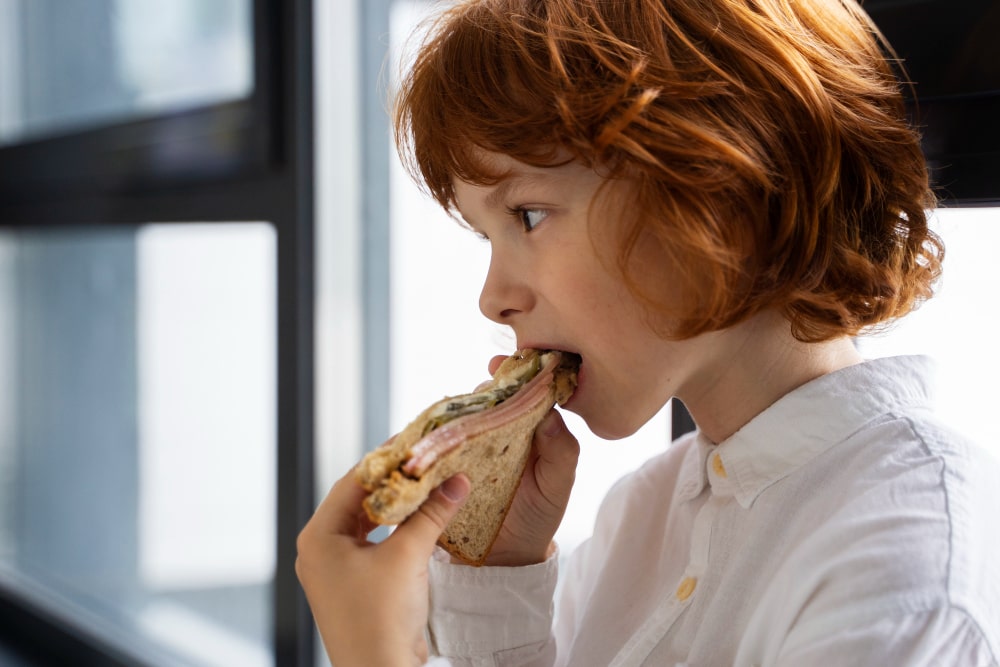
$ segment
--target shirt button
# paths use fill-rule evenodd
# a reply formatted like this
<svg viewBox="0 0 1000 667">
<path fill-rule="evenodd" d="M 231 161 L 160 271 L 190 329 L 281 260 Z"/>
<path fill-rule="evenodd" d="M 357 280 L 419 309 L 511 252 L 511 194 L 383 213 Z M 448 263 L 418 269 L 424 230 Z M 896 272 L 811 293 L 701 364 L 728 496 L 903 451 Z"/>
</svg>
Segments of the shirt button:
<svg viewBox="0 0 1000 667">
<path fill-rule="evenodd" d="M 681 582 L 677 589 L 676 594 L 677 599 L 682 602 L 688 599 L 695 590 L 697 583 L 697 579 L 693 577 L 686 577 Z"/>
<path fill-rule="evenodd" d="M 727 478 L 727 472 L 722 462 L 721 457 L 718 453 L 715 453 L 712 458 L 712 467 L 715 474 L 722 478 Z"/>
</svg>

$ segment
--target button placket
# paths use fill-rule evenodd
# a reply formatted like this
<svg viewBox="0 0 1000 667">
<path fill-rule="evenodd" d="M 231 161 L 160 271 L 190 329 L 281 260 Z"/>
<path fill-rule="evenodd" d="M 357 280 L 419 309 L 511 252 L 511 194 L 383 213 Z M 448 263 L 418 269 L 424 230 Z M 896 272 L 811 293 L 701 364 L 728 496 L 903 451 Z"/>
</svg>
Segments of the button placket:
<svg viewBox="0 0 1000 667">
<path fill-rule="evenodd" d="M 711 494 L 699 510 L 694 521 L 688 566 L 674 587 L 674 591 L 621 650 L 612 662 L 612 666 L 640 664 L 649 655 L 696 596 L 699 582 L 707 569 L 712 529 L 718 512 L 728 499 Z"/>
<path fill-rule="evenodd" d="M 711 536 L 716 517 L 726 499 L 712 494 L 699 511 L 694 523 L 688 567 L 675 589 L 675 597 L 680 603 L 685 604 L 692 598 L 696 590 L 700 578 L 708 570 Z"/>
</svg>

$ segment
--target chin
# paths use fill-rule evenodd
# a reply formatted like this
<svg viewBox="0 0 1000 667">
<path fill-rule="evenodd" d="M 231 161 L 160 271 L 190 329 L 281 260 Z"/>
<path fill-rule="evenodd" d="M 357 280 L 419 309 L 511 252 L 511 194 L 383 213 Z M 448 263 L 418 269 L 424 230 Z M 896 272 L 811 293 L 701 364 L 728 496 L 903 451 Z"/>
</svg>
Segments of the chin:
<svg viewBox="0 0 1000 667">
<path fill-rule="evenodd" d="M 636 433 L 639 429 L 637 428 L 621 430 L 611 429 L 599 429 L 591 428 L 592 432 L 598 437 L 605 440 L 613 441 L 626 438 Z"/>
<path fill-rule="evenodd" d="M 611 441 L 623 439 L 632 435 L 639 430 L 643 424 L 627 424 L 619 419 L 614 419 L 609 415 L 605 414 L 601 415 L 596 415 L 588 412 L 571 410 L 580 416 L 586 424 L 589 430 L 596 436 L 602 439 Z"/>
<path fill-rule="evenodd" d="M 604 400 L 587 400 L 592 397 L 582 395 L 578 398 L 585 399 L 577 402 L 569 401 L 563 408 L 578 415 L 586 424 L 589 430 L 596 436 L 602 439 L 611 441 L 618 440 L 632 436 L 656 416 L 663 405 L 633 406 L 624 401 Z"/>
</svg>

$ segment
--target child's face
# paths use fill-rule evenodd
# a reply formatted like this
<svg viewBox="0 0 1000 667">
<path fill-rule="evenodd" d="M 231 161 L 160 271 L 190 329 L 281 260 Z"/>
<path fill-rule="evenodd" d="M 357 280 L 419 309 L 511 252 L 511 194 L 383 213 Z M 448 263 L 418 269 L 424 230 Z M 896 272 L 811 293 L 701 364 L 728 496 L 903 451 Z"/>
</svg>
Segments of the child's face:
<svg viewBox="0 0 1000 667">
<path fill-rule="evenodd" d="M 469 224 L 490 239 L 492 254 L 490 266 L 480 299 L 480 308 L 489 319 L 513 327 L 519 347 L 553 348 L 579 353 L 583 358 L 577 391 L 566 407 L 584 418 L 595 434 L 607 438 L 627 437 L 653 416 L 688 378 L 696 375 L 704 344 L 697 340 L 671 343 L 654 334 L 641 307 L 611 267 L 614 248 L 594 248 L 588 226 L 589 206 L 603 180 L 597 173 L 574 162 L 555 168 L 535 168 L 501 155 L 489 155 L 492 164 L 512 174 L 496 185 L 482 186 L 455 181 L 456 206 Z M 615 222 L 612 216 L 597 217 L 598 207 L 590 224 L 595 228 Z M 611 183 L 601 192 L 608 192 L 622 185 Z M 665 278 L 662 270 L 657 269 L 658 280 Z"/>
</svg>

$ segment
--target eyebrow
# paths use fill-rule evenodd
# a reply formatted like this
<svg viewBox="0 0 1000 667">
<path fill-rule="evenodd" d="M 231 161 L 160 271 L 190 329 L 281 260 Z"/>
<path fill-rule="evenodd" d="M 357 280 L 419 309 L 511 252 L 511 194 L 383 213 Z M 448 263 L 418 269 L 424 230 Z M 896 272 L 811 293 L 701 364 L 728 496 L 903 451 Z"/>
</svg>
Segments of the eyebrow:
<svg viewBox="0 0 1000 667">
<path fill-rule="evenodd" d="M 486 206 L 492 209 L 499 208 L 503 200 L 507 198 L 511 192 L 515 190 L 519 184 L 524 178 L 523 174 L 518 173 L 510 176 L 501 181 L 485 199 Z"/>
<path fill-rule="evenodd" d="M 488 208 L 499 208 L 504 200 L 523 186 L 530 180 L 536 180 L 542 183 L 543 186 L 550 186 L 557 179 L 552 175 L 544 173 L 537 173 L 533 172 L 529 173 L 514 171 L 500 181 L 493 191 L 483 200 Z"/>
</svg>

